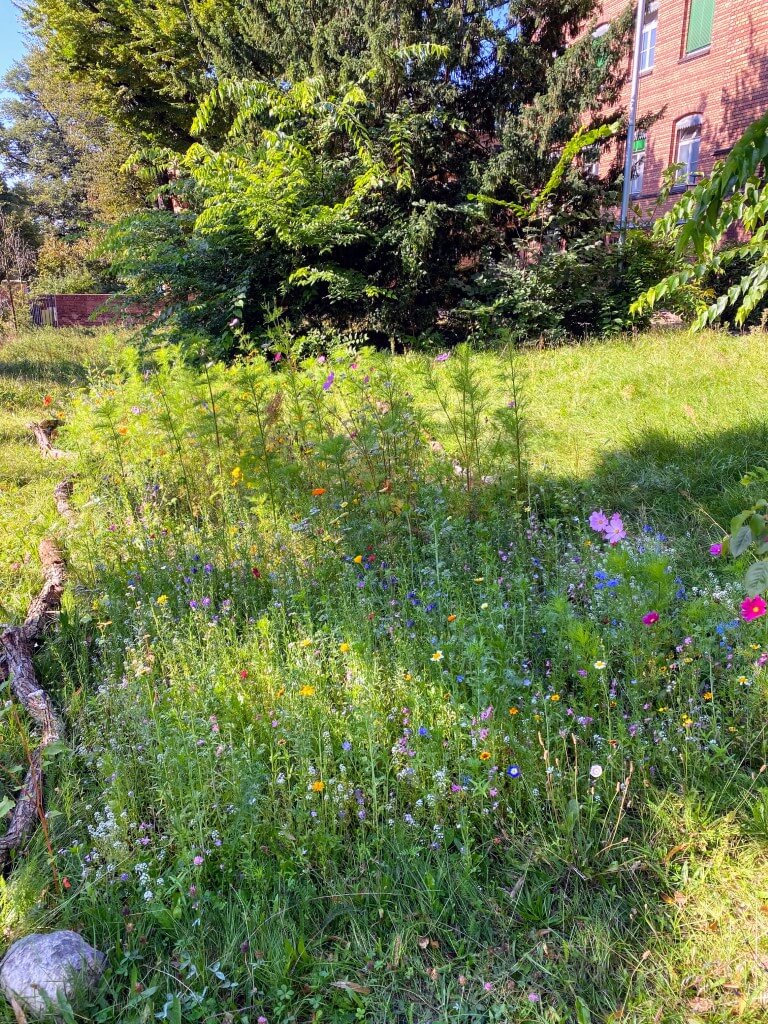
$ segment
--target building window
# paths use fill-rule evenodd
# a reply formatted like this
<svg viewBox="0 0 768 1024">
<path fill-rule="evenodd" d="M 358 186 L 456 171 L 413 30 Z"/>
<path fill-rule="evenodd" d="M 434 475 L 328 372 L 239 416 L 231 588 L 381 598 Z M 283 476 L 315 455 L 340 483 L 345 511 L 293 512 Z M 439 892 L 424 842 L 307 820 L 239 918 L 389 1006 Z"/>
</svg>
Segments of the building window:
<svg viewBox="0 0 768 1024">
<path fill-rule="evenodd" d="M 651 0 L 647 3 L 641 39 L 640 72 L 650 71 L 653 67 L 655 62 L 655 51 L 658 21 L 658 0 Z"/>
<path fill-rule="evenodd" d="M 712 40 L 715 0 L 690 0 L 688 24 L 685 52 L 690 54 L 709 47 Z"/>
<path fill-rule="evenodd" d="M 631 169 L 630 194 L 633 198 L 637 198 L 642 194 L 646 157 L 647 140 L 645 135 L 641 135 L 636 138 L 633 144 L 632 162 Z"/>
<path fill-rule="evenodd" d="M 680 165 L 676 177 L 676 186 L 681 187 L 686 187 L 695 183 L 699 165 L 701 138 L 702 117 L 697 114 L 682 119 L 676 124 L 675 163 Z"/>
<path fill-rule="evenodd" d="M 593 178 L 599 178 L 600 174 L 600 150 L 598 146 L 592 146 L 583 150 L 581 156 L 582 166 L 585 176 Z"/>
</svg>

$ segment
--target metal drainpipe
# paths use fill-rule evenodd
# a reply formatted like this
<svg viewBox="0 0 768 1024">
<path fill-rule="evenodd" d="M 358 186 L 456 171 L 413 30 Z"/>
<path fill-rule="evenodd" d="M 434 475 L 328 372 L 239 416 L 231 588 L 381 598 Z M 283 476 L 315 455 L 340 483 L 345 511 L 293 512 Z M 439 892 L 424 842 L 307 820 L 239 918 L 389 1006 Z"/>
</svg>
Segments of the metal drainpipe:
<svg viewBox="0 0 768 1024">
<path fill-rule="evenodd" d="M 624 168 L 624 176 L 619 227 L 620 232 L 619 245 L 623 244 L 626 232 L 630 197 L 633 148 L 635 133 L 639 88 L 640 60 L 642 41 L 642 32 L 645 14 L 646 0 L 637 0 L 637 10 L 635 28 L 634 48 L 631 75 L 631 85 L 629 105 L 629 113 Z"/>
</svg>

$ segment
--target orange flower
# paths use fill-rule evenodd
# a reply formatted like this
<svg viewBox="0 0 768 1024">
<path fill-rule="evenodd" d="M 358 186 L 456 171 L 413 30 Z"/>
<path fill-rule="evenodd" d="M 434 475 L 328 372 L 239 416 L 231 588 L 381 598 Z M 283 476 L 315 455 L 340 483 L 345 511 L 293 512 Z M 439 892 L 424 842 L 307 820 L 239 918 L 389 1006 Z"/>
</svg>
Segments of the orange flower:
<svg viewBox="0 0 768 1024">
<path fill-rule="evenodd" d="M 451 614 L 447 616 L 447 620 L 450 624 L 451 623 L 455 621 L 457 616 L 455 614 Z"/>
<path fill-rule="evenodd" d="M 361 564 L 363 560 L 363 556 L 362 555 L 358 555 L 353 558 L 353 562 L 356 564 Z"/>
<path fill-rule="evenodd" d="M 480 760 L 485 761 L 489 760 L 491 756 L 490 752 L 486 750 L 482 750 L 479 755 Z"/>
<path fill-rule="evenodd" d="M 314 792 L 321 793 L 325 790 L 325 785 L 323 781 L 318 780 L 313 782 L 311 787 Z"/>
<path fill-rule="evenodd" d="M 509 715 L 513 716 L 518 714 L 520 710 L 516 707 L 510 707 L 509 710 Z"/>
<path fill-rule="evenodd" d="M 53 403 L 52 395 L 48 394 L 43 397 L 43 406 L 48 407 Z"/>
<path fill-rule="evenodd" d="M 312 496 L 320 496 L 326 493 L 326 489 L 321 487 L 316 487 L 311 491 Z"/>
</svg>

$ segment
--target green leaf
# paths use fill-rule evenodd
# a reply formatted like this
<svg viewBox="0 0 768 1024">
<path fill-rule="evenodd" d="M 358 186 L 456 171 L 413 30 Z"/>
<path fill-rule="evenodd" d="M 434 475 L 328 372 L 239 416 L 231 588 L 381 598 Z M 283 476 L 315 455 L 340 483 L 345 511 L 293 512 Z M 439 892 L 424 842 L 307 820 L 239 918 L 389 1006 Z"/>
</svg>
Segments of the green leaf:
<svg viewBox="0 0 768 1024">
<path fill-rule="evenodd" d="M 738 557 L 746 551 L 753 543 L 753 536 L 752 531 L 749 525 L 744 525 L 731 537 L 730 544 L 730 551 L 734 558 Z"/>
<path fill-rule="evenodd" d="M 2 797 L 0 800 L 0 819 L 6 815 L 13 809 L 15 805 L 15 801 L 7 797 Z"/>
<path fill-rule="evenodd" d="M 744 581 L 745 587 L 750 594 L 756 594 L 768 591 L 768 560 L 762 560 L 751 565 L 745 574 Z"/>
</svg>

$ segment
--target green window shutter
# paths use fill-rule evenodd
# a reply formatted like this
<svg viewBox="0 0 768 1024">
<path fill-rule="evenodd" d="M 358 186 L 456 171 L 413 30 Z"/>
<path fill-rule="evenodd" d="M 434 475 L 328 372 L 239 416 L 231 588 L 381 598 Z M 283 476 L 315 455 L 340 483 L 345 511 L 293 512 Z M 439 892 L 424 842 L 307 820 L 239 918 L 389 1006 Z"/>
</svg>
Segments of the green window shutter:
<svg viewBox="0 0 768 1024">
<path fill-rule="evenodd" d="M 711 44 L 714 14 L 715 0 L 690 0 L 690 7 L 688 29 L 686 45 L 686 53 L 691 53 L 708 46 Z"/>
</svg>

